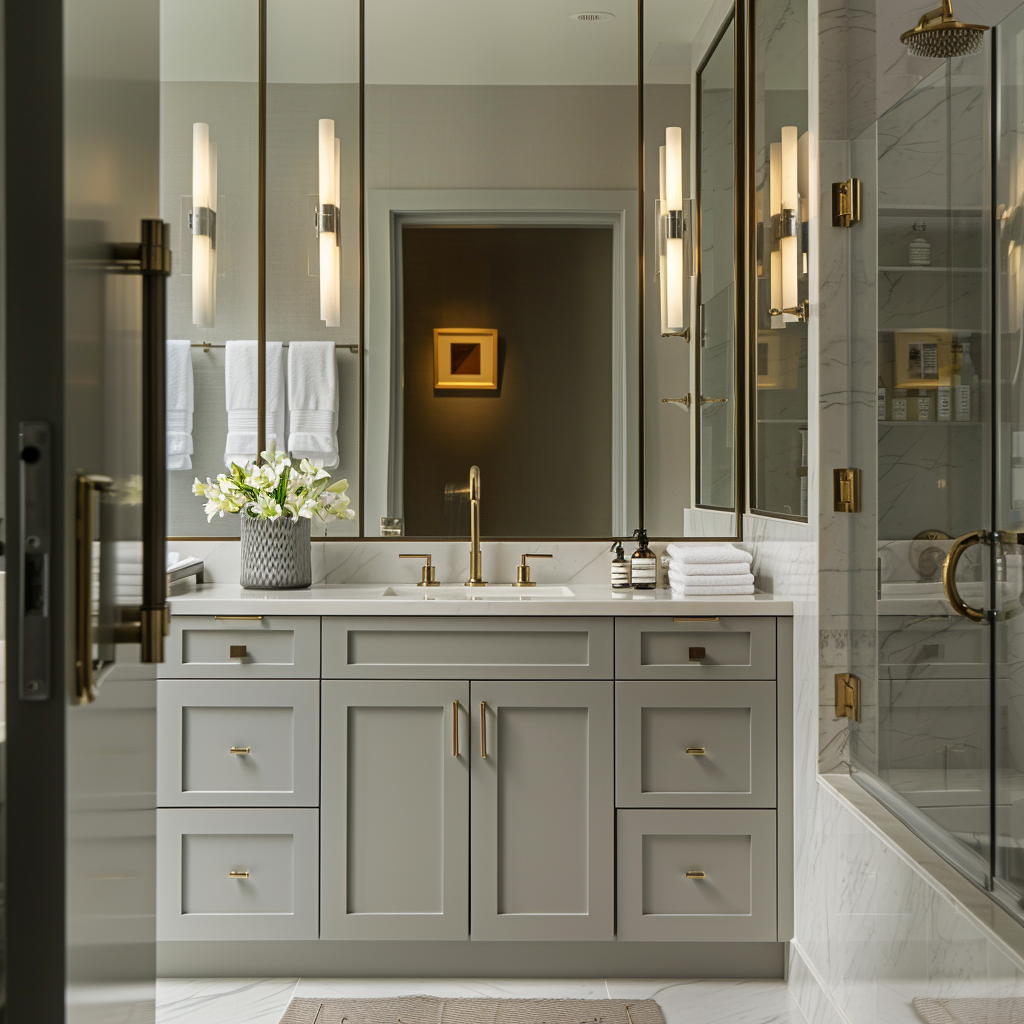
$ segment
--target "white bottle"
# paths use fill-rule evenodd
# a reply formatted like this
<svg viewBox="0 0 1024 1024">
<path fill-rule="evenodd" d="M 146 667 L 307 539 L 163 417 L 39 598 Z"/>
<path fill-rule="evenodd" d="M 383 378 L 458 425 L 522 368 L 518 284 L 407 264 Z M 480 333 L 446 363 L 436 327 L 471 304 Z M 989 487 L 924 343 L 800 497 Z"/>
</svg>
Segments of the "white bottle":
<svg viewBox="0 0 1024 1024">
<path fill-rule="evenodd" d="M 808 513 L 808 427 L 805 425 L 798 428 L 801 444 L 801 464 L 798 470 L 800 489 L 799 498 L 800 506 L 799 515 L 806 517 Z M 882 405 L 884 414 L 884 389 L 882 389 L 883 397 Z"/>
<path fill-rule="evenodd" d="M 979 382 L 972 363 L 971 354 L 971 345 L 969 341 L 961 341 L 960 345 L 962 352 L 962 365 L 959 376 L 959 382 L 955 388 L 955 403 L 956 419 L 967 421 L 976 419 L 978 414 L 978 404 Z"/>
<path fill-rule="evenodd" d="M 939 421 L 949 421 L 951 418 L 951 388 L 948 386 L 940 386 L 937 390 L 937 410 L 936 419 Z"/>
<path fill-rule="evenodd" d="M 908 261 L 910 266 L 931 266 L 931 245 L 923 235 L 927 225 L 922 221 L 918 221 L 913 224 L 914 238 L 909 245 Z"/>
<path fill-rule="evenodd" d="M 908 400 L 906 396 L 906 391 L 901 389 L 894 389 L 892 403 L 892 413 L 891 417 L 893 421 L 906 421 L 908 410 Z"/>
<path fill-rule="evenodd" d="M 919 389 L 917 403 L 917 417 L 918 421 L 930 421 L 932 418 L 932 408 L 931 397 L 927 389 Z"/>
<path fill-rule="evenodd" d="M 886 390 L 880 375 L 878 379 L 877 398 L 877 418 L 880 422 L 886 420 Z"/>
</svg>

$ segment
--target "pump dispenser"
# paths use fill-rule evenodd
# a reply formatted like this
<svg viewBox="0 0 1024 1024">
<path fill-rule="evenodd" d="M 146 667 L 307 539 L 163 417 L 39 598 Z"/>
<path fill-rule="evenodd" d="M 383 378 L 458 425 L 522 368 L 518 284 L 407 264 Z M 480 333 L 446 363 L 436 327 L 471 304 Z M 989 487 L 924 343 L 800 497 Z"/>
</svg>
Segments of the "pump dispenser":
<svg viewBox="0 0 1024 1024">
<path fill-rule="evenodd" d="M 631 585 L 633 589 L 642 590 L 655 589 L 657 582 L 657 561 L 655 555 L 649 547 L 647 533 L 643 527 L 634 531 L 634 536 L 638 538 L 638 547 L 631 557 L 630 566 Z"/>
</svg>

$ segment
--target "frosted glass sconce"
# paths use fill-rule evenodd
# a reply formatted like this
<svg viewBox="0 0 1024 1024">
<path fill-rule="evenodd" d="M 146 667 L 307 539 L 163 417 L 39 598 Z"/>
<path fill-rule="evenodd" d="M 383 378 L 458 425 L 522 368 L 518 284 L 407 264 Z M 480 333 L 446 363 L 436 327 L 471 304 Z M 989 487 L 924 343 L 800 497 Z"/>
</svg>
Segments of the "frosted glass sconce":
<svg viewBox="0 0 1024 1024">
<path fill-rule="evenodd" d="M 808 133 L 798 139 L 798 130 L 794 125 L 781 128 L 781 142 L 769 145 L 769 208 L 771 219 L 770 305 L 771 327 L 777 329 L 793 322 L 806 322 L 809 305 L 798 301 L 799 276 L 807 274 L 807 256 L 805 240 L 805 227 L 809 218 L 809 196 Z"/>
<path fill-rule="evenodd" d="M 666 143 L 659 151 L 660 190 L 656 207 L 658 270 L 662 336 L 690 339 L 691 292 L 694 278 L 693 200 L 683 199 L 682 138 L 681 127 L 666 128 Z"/>
<path fill-rule="evenodd" d="M 213 328 L 215 320 L 217 269 L 216 229 L 217 189 L 217 146 L 210 143 L 208 123 L 193 123 L 192 183 L 192 207 L 188 216 L 192 237 L 192 298 L 193 324 Z"/>
<path fill-rule="evenodd" d="M 319 202 L 317 214 L 317 231 L 319 247 L 320 317 L 328 326 L 340 326 L 340 140 L 335 137 L 335 124 L 333 119 L 319 119 Z"/>
</svg>

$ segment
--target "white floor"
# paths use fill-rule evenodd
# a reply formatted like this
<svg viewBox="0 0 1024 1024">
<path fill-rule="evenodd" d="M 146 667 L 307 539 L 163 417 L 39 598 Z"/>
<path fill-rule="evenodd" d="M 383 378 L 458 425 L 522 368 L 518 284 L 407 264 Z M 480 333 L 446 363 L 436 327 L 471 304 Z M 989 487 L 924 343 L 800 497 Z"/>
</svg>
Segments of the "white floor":
<svg viewBox="0 0 1024 1024">
<path fill-rule="evenodd" d="M 398 980 L 290 979 L 167 979 L 157 982 L 157 1024 L 277 1024 L 292 996 L 363 998 L 423 994 L 445 997 L 576 998 L 599 998 L 656 999 L 670 1024 L 806 1024 L 784 981 L 581 980 Z"/>
</svg>

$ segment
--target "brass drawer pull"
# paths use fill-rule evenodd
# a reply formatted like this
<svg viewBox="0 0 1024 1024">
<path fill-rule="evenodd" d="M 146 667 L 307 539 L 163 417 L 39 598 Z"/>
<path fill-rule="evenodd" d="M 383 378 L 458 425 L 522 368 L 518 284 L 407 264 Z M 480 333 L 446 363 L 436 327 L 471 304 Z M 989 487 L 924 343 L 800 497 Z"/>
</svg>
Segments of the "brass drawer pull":
<svg viewBox="0 0 1024 1024">
<path fill-rule="evenodd" d="M 262 621 L 263 617 L 262 615 L 215 615 L 213 619 L 223 621 Z"/>
<path fill-rule="evenodd" d="M 452 709 L 453 713 L 453 756 L 459 758 L 459 712 L 460 706 L 458 700 L 454 700 Z"/>
<path fill-rule="evenodd" d="M 249 755 L 252 749 L 248 746 L 231 746 L 229 753 L 237 755 Z"/>
<path fill-rule="evenodd" d="M 719 616 L 710 617 L 690 616 L 679 616 L 677 617 L 673 617 L 673 622 L 717 622 L 721 620 Z"/>
<path fill-rule="evenodd" d="M 486 760 L 487 757 L 486 724 L 486 713 L 487 705 L 485 701 L 480 701 L 480 727 L 481 749 L 481 757 Z"/>
<path fill-rule="evenodd" d="M 244 880 L 249 879 L 250 875 L 249 871 L 230 871 L 228 877 L 234 879 L 240 879 Z"/>
<path fill-rule="evenodd" d="M 688 655 L 690 661 L 698 661 L 706 659 L 706 647 L 689 647 Z"/>
<path fill-rule="evenodd" d="M 701 880 L 706 878 L 706 872 L 702 870 L 688 870 L 685 874 L 685 878 L 693 880 Z"/>
<path fill-rule="evenodd" d="M 247 649 L 246 645 L 229 645 L 229 657 L 232 659 L 244 659 L 247 655 Z"/>
<path fill-rule="evenodd" d="M 706 754 L 706 748 L 702 746 L 699 747 L 695 746 L 690 746 L 692 747 L 687 747 L 685 752 L 688 754 L 698 756 Z"/>
</svg>

